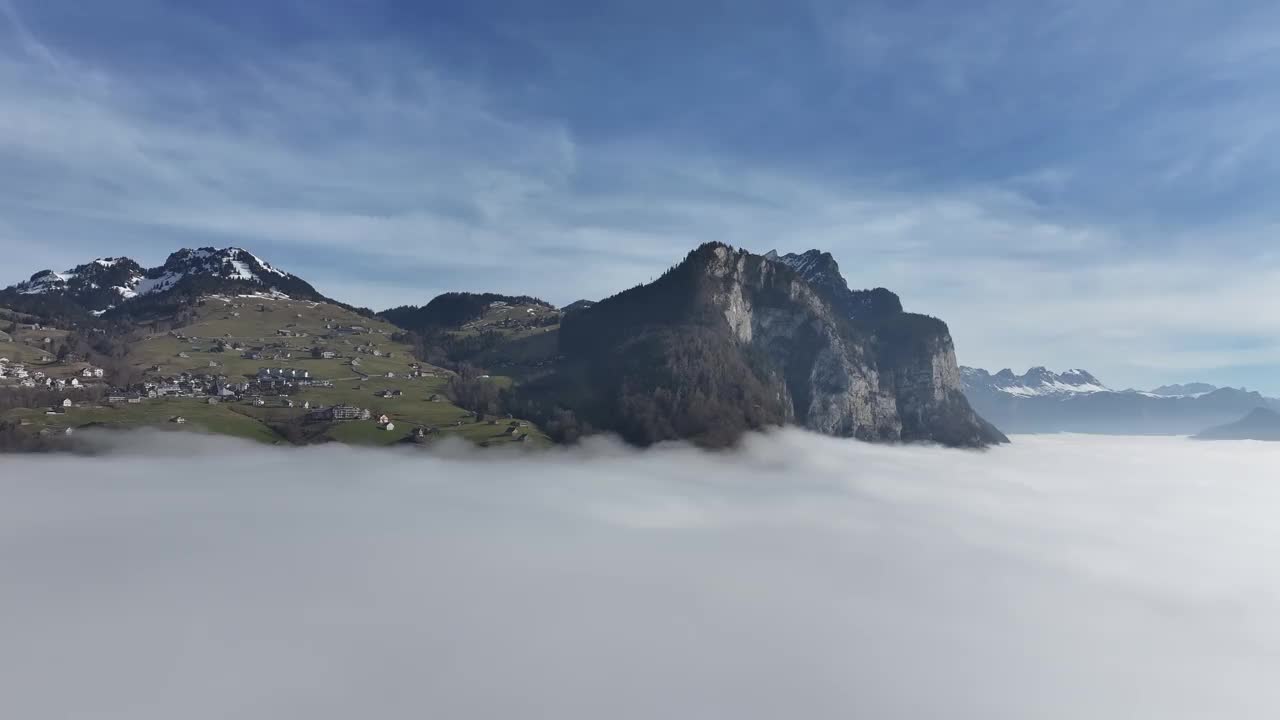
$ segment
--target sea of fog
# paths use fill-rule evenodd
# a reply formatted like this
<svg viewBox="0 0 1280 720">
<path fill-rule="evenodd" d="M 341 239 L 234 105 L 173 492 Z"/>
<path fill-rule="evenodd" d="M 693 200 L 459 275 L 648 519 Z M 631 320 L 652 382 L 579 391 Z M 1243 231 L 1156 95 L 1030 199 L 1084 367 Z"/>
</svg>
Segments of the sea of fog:
<svg viewBox="0 0 1280 720">
<path fill-rule="evenodd" d="M 676 446 L 636 453 L 603 441 L 567 451 L 479 455 L 457 447 L 432 455 L 343 448 L 276 449 L 177 433 L 131 435 L 107 441 L 111 452 L 93 457 L 0 457 L 0 713 L 12 719 L 161 720 L 415 718 L 735 718 L 1155 719 L 1280 717 L 1280 444 L 1196 442 L 1179 438 L 1017 437 L 1014 445 L 985 452 L 869 445 L 793 431 L 751 438 L 739 452 L 711 454 Z"/>
</svg>

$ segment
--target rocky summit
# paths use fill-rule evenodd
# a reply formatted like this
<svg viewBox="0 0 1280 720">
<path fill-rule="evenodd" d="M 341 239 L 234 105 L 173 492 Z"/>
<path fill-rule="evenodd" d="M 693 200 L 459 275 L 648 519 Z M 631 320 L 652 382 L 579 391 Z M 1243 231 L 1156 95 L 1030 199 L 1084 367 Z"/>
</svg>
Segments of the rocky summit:
<svg viewBox="0 0 1280 720">
<path fill-rule="evenodd" d="M 824 434 L 881 441 L 922 441 L 974 447 L 1007 441 L 1004 435 L 976 414 L 963 395 L 953 344 L 945 323 L 935 318 L 903 312 L 896 296 L 886 290 L 850 291 L 830 255 L 813 251 L 800 256 L 757 255 L 719 243 L 700 247 L 656 282 L 621 293 L 565 318 L 561 330 L 562 363 L 557 373 L 528 389 L 529 403 L 545 412 L 557 404 L 573 412 L 580 423 L 611 429 L 640 444 L 687 437 L 711 446 L 732 442 L 742 431 L 793 423 Z"/>
</svg>

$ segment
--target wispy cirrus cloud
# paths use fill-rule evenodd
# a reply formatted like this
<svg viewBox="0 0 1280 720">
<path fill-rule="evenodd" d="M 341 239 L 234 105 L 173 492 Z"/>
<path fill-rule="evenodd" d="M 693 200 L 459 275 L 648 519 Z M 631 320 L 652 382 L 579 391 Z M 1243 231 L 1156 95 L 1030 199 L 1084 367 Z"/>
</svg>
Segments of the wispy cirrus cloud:
<svg viewBox="0 0 1280 720">
<path fill-rule="evenodd" d="M 1278 218 L 1266 191 L 1280 179 L 1280 146 L 1265 120 L 1280 103 L 1269 79 L 1280 61 L 1265 28 L 1275 9 L 1257 2 L 1217 15 L 1187 3 L 1163 8 L 1070 2 L 1034 9 L 993 1 L 959 14 L 954 7 L 811 3 L 805 12 L 766 3 L 744 4 L 733 13 L 657 3 L 642 17 L 617 9 L 589 15 L 496 3 L 452 10 L 381 1 L 356 14 L 340 4 L 184 9 L 143 0 L 118 5 L 113 12 L 9 0 L 0 16 L 0 187 L 4 249 L 25 261 L 4 266 L 3 284 L 102 254 L 131 254 L 150 264 L 182 245 L 243 243 L 348 301 L 375 306 L 423 301 L 440 290 L 477 289 L 536 293 L 558 302 L 605 295 L 655 276 L 699 242 L 720 240 L 759 250 L 829 249 L 856 286 L 889 285 L 913 308 L 949 320 L 965 362 L 985 365 L 1064 364 L 1088 367 L 1113 384 L 1146 384 L 1200 378 L 1280 390 L 1268 373 L 1266 286 L 1280 265 L 1270 246 Z"/>
</svg>

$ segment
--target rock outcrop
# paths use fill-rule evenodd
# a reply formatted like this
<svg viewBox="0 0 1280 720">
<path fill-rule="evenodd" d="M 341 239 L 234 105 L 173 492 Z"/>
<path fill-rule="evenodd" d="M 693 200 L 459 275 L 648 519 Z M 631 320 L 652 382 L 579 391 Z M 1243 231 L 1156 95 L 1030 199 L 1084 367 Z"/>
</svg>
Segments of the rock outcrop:
<svg viewBox="0 0 1280 720">
<path fill-rule="evenodd" d="M 543 399 L 560 398 L 559 404 L 595 428 L 613 430 L 642 443 L 682 437 L 714 445 L 730 441 L 743 431 L 769 425 L 796 424 L 825 434 L 879 441 L 929 441 L 959 446 L 980 446 L 1007 441 L 1000 432 L 977 416 L 961 393 L 959 372 L 949 331 L 939 319 L 902 312 L 897 296 L 886 290 L 850 291 L 830 254 L 813 251 L 802 256 L 754 255 L 719 243 L 701 246 L 656 282 L 627 291 L 565 318 L 561 331 L 562 367 L 542 385 Z M 578 397 L 598 398 L 590 403 L 574 403 Z"/>
</svg>

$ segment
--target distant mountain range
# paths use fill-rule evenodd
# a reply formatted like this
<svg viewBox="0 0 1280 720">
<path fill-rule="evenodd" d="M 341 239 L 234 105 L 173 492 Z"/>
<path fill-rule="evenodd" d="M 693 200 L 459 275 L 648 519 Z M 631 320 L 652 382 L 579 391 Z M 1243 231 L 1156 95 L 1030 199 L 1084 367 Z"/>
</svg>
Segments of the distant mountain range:
<svg viewBox="0 0 1280 720">
<path fill-rule="evenodd" d="M 1246 416 L 1238 421 L 1206 429 L 1194 437 L 1198 439 L 1209 440 L 1249 440 L 1280 441 L 1280 412 L 1260 407 L 1253 410 Z"/>
<path fill-rule="evenodd" d="M 183 249 L 171 254 L 161 266 L 147 269 L 128 257 L 103 257 L 64 271 L 43 270 L 32 275 L 30 279 L 0 291 L 0 304 L 21 311 L 73 319 L 79 316 L 100 316 L 113 312 L 153 306 L 177 295 L 193 296 L 220 293 L 280 293 L 294 298 L 330 301 L 298 276 L 277 269 L 249 251 L 236 247 Z"/>
<path fill-rule="evenodd" d="M 1280 409 L 1280 401 L 1243 389 L 1217 387 L 1202 383 L 1163 386 L 1150 391 L 1111 389 L 1087 371 L 1076 369 L 1055 373 L 1043 367 L 1036 367 L 1019 376 L 1007 368 L 993 374 L 983 369 L 961 367 L 964 392 L 976 411 L 1005 431 L 1015 433 L 1070 432 L 1117 434 L 1164 434 L 1193 435 L 1209 427 L 1235 421 L 1257 408 Z"/>
</svg>

